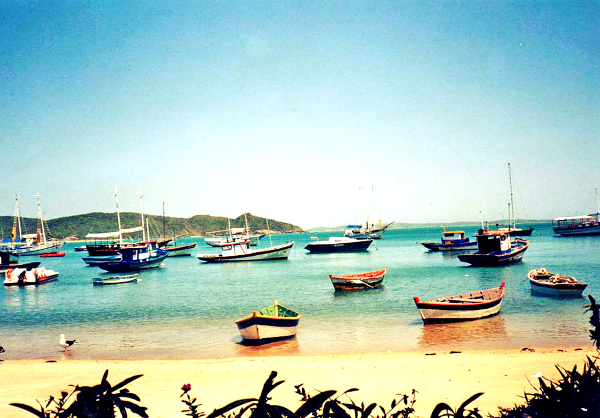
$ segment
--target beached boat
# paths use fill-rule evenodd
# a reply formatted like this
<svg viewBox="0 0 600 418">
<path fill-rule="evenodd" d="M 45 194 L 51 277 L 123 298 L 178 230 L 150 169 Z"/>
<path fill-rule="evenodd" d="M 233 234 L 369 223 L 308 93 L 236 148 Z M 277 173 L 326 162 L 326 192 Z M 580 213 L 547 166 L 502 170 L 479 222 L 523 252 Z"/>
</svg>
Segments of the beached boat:
<svg viewBox="0 0 600 418">
<path fill-rule="evenodd" d="M 99 286 L 106 285 L 112 285 L 130 283 L 139 281 L 138 274 L 130 274 L 132 275 L 111 276 L 103 277 L 99 277 L 93 278 L 93 285 Z"/>
<path fill-rule="evenodd" d="M 41 254 L 40 257 L 62 257 L 66 255 L 66 252 L 62 251 L 58 252 Z"/>
<path fill-rule="evenodd" d="M 500 310 L 502 301 L 505 293 L 505 283 L 503 280 L 499 287 L 483 290 L 479 290 L 425 301 L 421 301 L 419 297 L 415 296 L 414 299 L 416 306 L 422 319 L 425 324 L 445 322 L 452 322 L 479 319 L 497 314 Z"/>
<path fill-rule="evenodd" d="M 39 266 L 41 262 L 39 261 L 20 263 L 18 261 L 19 256 L 9 251 L 0 251 L 0 273 L 4 273 L 8 269 L 15 269 L 19 268 L 28 270 Z"/>
<path fill-rule="evenodd" d="M 138 245 L 127 247 L 122 247 L 119 251 L 122 258 L 96 264 L 102 269 L 111 272 L 130 272 L 159 267 L 163 260 L 168 256 L 168 252 L 156 247 L 156 242 L 149 242 L 142 245 Z"/>
<path fill-rule="evenodd" d="M 209 263 L 222 262 L 257 261 L 287 259 L 292 248 L 295 243 L 294 241 L 279 245 L 265 248 L 255 249 L 251 249 L 248 240 L 243 241 L 223 244 L 220 246 L 221 254 L 198 254 L 196 257 L 201 261 Z"/>
<path fill-rule="evenodd" d="M 373 241 L 374 240 L 369 238 L 363 239 L 359 239 L 344 237 L 329 237 L 329 240 L 317 241 L 311 242 L 305 246 L 305 249 L 312 253 L 323 253 L 346 252 L 366 251 Z"/>
<path fill-rule="evenodd" d="M 5 270 L 5 275 L 4 286 L 16 286 L 37 285 L 56 280 L 58 277 L 59 273 L 53 270 L 47 269 L 43 267 L 38 267 L 27 270 L 22 268 L 10 269 Z"/>
<path fill-rule="evenodd" d="M 298 312 L 279 304 L 276 299 L 274 304 L 253 312 L 251 315 L 235 321 L 241 336 L 244 343 L 251 345 L 258 345 L 288 339 L 295 337 L 298 324 L 302 316 Z"/>
<path fill-rule="evenodd" d="M 342 276 L 328 275 L 333 285 L 335 290 L 351 290 L 372 289 L 380 287 L 383 283 L 384 278 L 387 271 L 386 267 L 379 270 L 371 271 L 357 274 L 345 275 Z"/>
<path fill-rule="evenodd" d="M 579 281 L 573 277 L 561 274 L 555 274 L 548 271 L 544 268 L 540 268 L 530 270 L 527 276 L 530 283 L 532 292 L 545 295 L 554 296 L 567 296 L 580 297 L 587 286 L 587 284 Z"/>
<path fill-rule="evenodd" d="M 529 241 L 518 238 L 511 240 L 510 234 L 506 232 L 496 231 L 485 229 L 480 229 L 476 235 L 477 241 L 477 252 L 469 254 L 464 254 L 458 255 L 458 260 L 477 266 L 495 266 L 508 264 L 520 261 L 523 257 L 530 244 Z"/>
<path fill-rule="evenodd" d="M 431 251 L 448 251 L 477 250 L 477 241 L 472 241 L 467 237 L 465 237 L 465 232 L 461 230 L 455 231 L 443 231 L 441 241 L 441 243 L 427 242 L 421 242 L 421 244 Z"/>
</svg>

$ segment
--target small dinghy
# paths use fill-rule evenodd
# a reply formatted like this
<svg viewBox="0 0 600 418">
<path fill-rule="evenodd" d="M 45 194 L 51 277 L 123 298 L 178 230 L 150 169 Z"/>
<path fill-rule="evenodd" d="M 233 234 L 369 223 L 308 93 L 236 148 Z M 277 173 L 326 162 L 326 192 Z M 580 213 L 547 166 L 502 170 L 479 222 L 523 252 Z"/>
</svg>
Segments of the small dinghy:
<svg viewBox="0 0 600 418">
<path fill-rule="evenodd" d="M 341 290 L 349 290 L 372 289 L 380 287 L 382 285 L 387 269 L 385 266 L 383 269 L 356 274 L 340 276 L 328 275 L 336 291 Z"/>
<path fill-rule="evenodd" d="M 101 277 L 93 278 L 93 285 L 97 286 L 100 285 L 112 285 L 128 283 L 137 282 L 139 281 L 138 274 L 133 274 L 131 275 L 109 276 L 105 277 Z"/>
<path fill-rule="evenodd" d="M 532 292 L 552 296 L 563 296 L 580 297 L 587 286 L 587 284 L 579 281 L 573 277 L 561 274 L 555 274 L 548 271 L 544 268 L 539 268 L 530 270 L 527 276 L 530 283 Z"/>
</svg>

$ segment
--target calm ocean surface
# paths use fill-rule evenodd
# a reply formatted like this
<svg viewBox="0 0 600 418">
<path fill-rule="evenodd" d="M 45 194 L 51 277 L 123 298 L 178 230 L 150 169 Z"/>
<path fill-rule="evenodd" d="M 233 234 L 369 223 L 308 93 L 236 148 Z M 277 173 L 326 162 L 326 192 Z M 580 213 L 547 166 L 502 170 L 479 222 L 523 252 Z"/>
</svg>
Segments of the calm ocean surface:
<svg viewBox="0 0 600 418">
<path fill-rule="evenodd" d="M 65 357 L 80 359 L 191 359 L 273 355 L 311 355 L 411 350 L 475 349 L 576 346 L 590 347 L 588 313 L 584 313 L 588 293 L 600 297 L 600 237 L 556 237 L 548 224 L 537 227 L 530 239 L 531 244 L 522 262 L 504 267 L 474 268 L 458 261 L 455 254 L 429 253 L 419 242 L 440 240 L 441 228 L 390 230 L 365 253 L 341 254 L 309 254 L 304 248 L 312 234 L 324 239 L 340 233 L 273 235 L 273 244 L 296 241 L 289 259 L 284 261 L 201 264 L 194 256 L 199 253 L 216 252 L 200 238 L 181 240 L 199 242 L 192 257 L 167 258 L 161 268 L 141 272 L 139 283 L 100 287 L 92 285 L 92 278 L 105 273 L 96 267 L 88 267 L 80 258 L 88 253 L 74 252 L 74 243 L 63 245 L 66 257 L 41 259 L 44 267 L 61 272 L 58 281 L 36 287 L 0 288 L 0 345 L 6 349 L 2 359 L 59 359 Z M 500 315 L 466 323 L 424 326 L 411 298 L 416 295 L 425 299 L 497 286 L 503 278 L 506 282 L 507 290 Z M 257 309 L 272 303 L 275 299 L 303 314 L 296 339 L 260 347 L 247 347 L 242 344 L 234 321 Z M 536 267 L 571 275 L 589 284 L 582 298 L 562 299 L 532 295 L 526 273 Z M 384 266 L 389 267 L 383 288 L 358 292 L 334 292 L 328 274 L 348 274 L 377 269 Z M 60 333 L 79 342 L 67 353 L 63 353 L 57 342 Z M 264 237 L 259 245 L 269 246 L 269 237 Z M 475 228 L 466 228 L 469 237 L 476 232 Z"/>
</svg>

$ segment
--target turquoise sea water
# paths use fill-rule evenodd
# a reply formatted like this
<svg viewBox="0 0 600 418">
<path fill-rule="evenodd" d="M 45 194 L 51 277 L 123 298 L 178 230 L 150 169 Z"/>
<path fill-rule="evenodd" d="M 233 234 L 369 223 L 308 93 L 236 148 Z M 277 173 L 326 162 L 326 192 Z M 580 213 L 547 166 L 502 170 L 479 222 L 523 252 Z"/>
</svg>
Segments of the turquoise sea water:
<svg viewBox="0 0 600 418">
<path fill-rule="evenodd" d="M 74 252 L 75 244 L 65 244 L 66 257 L 41 259 L 44 267 L 61 272 L 58 281 L 36 287 L 0 288 L 0 345 L 6 349 L 2 359 L 58 359 L 64 357 L 84 359 L 189 359 L 273 355 L 310 355 L 410 350 L 519 348 L 530 347 L 589 346 L 589 314 L 584 312 L 588 294 L 600 296 L 600 237 L 556 237 L 548 224 L 537 227 L 530 239 L 531 245 L 522 262 L 504 267 L 472 267 L 458 261 L 455 254 L 428 252 L 419 242 L 440 240 L 441 228 L 390 230 L 365 253 L 341 254 L 310 254 L 303 249 L 313 234 L 324 240 L 333 233 L 278 235 L 272 237 L 273 245 L 293 240 L 296 244 L 288 260 L 223 264 L 203 264 L 194 257 L 167 258 L 161 268 L 140 272 L 140 283 L 100 287 L 92 285 L 92 278 L 106 273 L 95 267 L 88 267 L 80 258 L 87 253 Z M 501 280 L 506 280 L 507 291 L 500 315 L 491 318 L 457 324 L 423 325 L 413 301 L 415 294 L 424 299 L 498 286 Z M 247 347 L 242 344 L 234 321 L 254 310 L 272 303 L 275 299 L 303 314 L 296 339 L 260 347 Z M 536 267 L 571 275 L 589 284 L 583 298 L 562 299 L 532 295 L 526 273 Z M 334 292 L 328 274 L 348 274 L 377 269 L 388 266 L 383 288 L 357 292 Z M 57 342 L 60 333 L 79 342 L 69 352 L 63 353 Z M 189 238 L 181 242 L 198 241 L 194 254 L 216 252 L 200 238 Z M 269 246 L 269 237 L 264 237 L 259 245 Z M 466 228 L 468 235 L 476 233 L 475 228 Z"/>
</svg>

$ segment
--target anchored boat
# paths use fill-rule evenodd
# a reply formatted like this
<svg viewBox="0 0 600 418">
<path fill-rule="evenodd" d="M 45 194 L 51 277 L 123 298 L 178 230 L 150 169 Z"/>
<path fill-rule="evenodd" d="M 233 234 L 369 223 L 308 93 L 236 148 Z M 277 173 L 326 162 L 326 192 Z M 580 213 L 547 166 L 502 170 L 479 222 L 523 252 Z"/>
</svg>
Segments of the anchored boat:
<svg viewBox="0 0 600 418">
<path fill-rule="evenodd" d="M 252 314 L 236 321 L 239 331 L 244 343 L 252 345 L 258 345 L 293 338 L 296 334 L 296 329 L 302 316 L 297 312 L 280 304 L 276 299 L 274 304 L 253 312 Z"/>
<path fill-rule="evenodd" d="M 450 322 L 472 320 L 491 316 L 496 314 L 500 311 L 501 305 L 505 292 L 505 283 L 503 280 L 499 287 L 483 290 L 479 290 L 425 301 L 421 301 L 419 297 L 415 296 L 414 300 L 420 315 L 425 324 L 444 322 Z"/>
<path fill-rule="evenodd" d="M 383 283 L 384 278 L 387 271 L 386 267 L 378 270 L 355 274 L 339 276 L 329 275 L 329 277 L 336 291 L 337 290 L 349 290 L 372 289 L 380 287 Z"/>
</svg>

